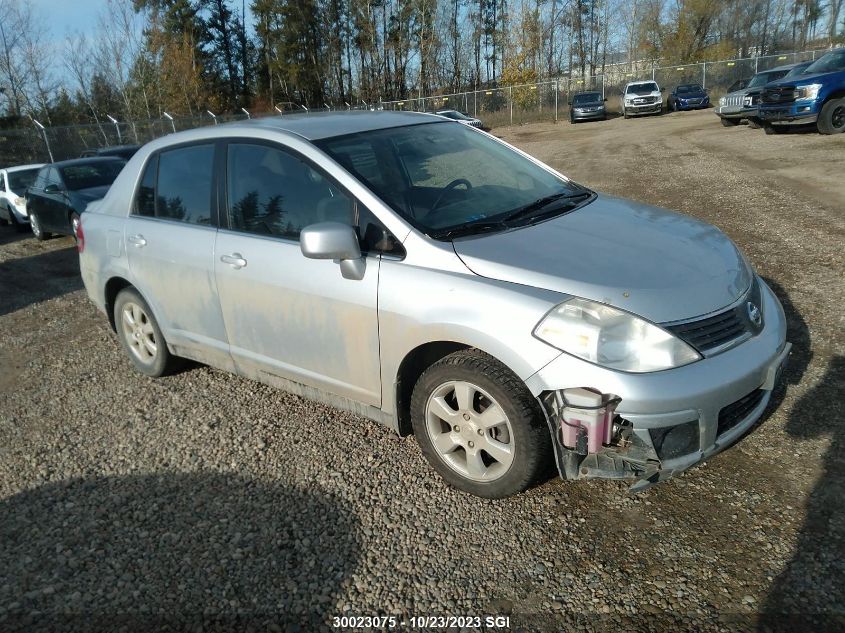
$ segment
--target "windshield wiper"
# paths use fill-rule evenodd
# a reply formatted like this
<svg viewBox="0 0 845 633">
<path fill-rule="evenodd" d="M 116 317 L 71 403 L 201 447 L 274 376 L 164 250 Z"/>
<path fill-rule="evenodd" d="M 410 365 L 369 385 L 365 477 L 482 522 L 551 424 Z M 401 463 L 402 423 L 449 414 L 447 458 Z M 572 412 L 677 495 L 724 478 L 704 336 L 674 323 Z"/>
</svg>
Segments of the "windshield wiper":
<svg viewBox="0 0 845 633">
<path fill-rule="evenodd" d="M 456 237 L 475 234 L 493 230 L 504 230 L 511 227 L 501 221 L 478 221 L 444 229 L 430 233 L 430 236 L 436 239 L 450 239 Z"/>
<path fill-rule="evenodd" d="M 503 221 L 506 222 L 530 216 L 535 212 L 541 210 L 557 200 L 564 200 L 571 203 L 573 207 L 578 201 L 592 196 L 592 192 L 587 191 L 568 194 L 564 193 L 553 194 L 539 199 L 515 210 L 506 216 Z"/>
</svg>

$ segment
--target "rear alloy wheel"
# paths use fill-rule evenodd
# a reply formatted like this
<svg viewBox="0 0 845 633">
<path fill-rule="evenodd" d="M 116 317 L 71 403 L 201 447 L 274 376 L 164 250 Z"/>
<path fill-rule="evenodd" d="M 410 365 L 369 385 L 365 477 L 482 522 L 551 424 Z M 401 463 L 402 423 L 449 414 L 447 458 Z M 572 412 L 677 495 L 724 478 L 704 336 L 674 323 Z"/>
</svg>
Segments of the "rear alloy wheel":
<svg viewBox="0 0 845 633">
<path fill-rule="evenodd" d="M 425 371 L 414 387 L 411 404 L 411 416 L 414 433 L 425 457 L 444 479 L 456 488 L 484 497 L 502 498 L 525 490 L 544 473 L 552 461 L 551 438 L 539 405 L 521 380 L 495 359 L 478 350 L 467 349 L 443 358 Z"/>
<path fill-rule="evenodd" d="M 40 222 L 35 213 L 30 213 L 29 217 L 31 229 L 33 234 L 38 241 L 43 241 L 51 237 L 51 234 L 45 231 L 41 227 Z"/>
<path fill-rule="evenodd" d="M 720 120 L 721 120 L 721 124 L 725 127 L 733 127 L 737 126 L 740 122 L 740 119 L 735 119 L 737 120 L 722 117 Z"/>
<path fill-rule="evenodd" d="M 114 305 L 114 320 L 118 337 L 134 366 L 139 372 L 152 377 L 162 376 L 173 368 L 174 359 L 167 348 L 167 344 L 155 319 L 148 305 L 136 290 L 127 287 L 119 293 Z"/>
<path fill-rule="evenodd" d="M 845 132 L 845 98 L 840 98 L 831 100 L 824 104 L 818 119 L 817 126 L 820 133 L 825 135 L 834 134 Z"/>
</svg>

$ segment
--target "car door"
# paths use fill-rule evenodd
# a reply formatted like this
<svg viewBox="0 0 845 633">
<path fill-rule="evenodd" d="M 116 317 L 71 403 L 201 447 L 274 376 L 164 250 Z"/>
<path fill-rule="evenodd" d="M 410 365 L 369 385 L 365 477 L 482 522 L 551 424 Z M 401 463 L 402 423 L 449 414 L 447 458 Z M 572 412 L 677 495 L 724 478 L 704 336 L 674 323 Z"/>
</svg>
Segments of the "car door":
<svg viewBox="0 0 845 633">
<path fill-rule="evenodd" d="M 65 202 L 67 194 L 58 169 L 54 167 L 49 167 L 46 176 L 46 181 L 43 190 L 39 192 L 39 204 L 36 209 L 42 230 L 53 231 L 66 231 L 68 224 L 64 211 L 66 207 Z"/>
<path fill-rule="evenodd" d="M 363 280 L 344 279 L 337 262 L 304 258 L 298 240 L 301 228 L 320 221 L 355 222 L 357 202 L 319 169 L 299 155 L 278 144 L 233 140 L 228 143 L 225 160 L 221 165 L 221 181 L 226 182 L 220 197 L 226 225 L 218 232 L 215 259 L 217 285 L 232 356 L 242 373 L 261 379 L 265 373 L 376 406 L 381 402 L 377 301 L 377 287 L 380 259 L 379 255 L 366 256 Z"/>
<path fill-rule="evenodd" d="M 124 226 L 124 235 L 132 282 L 149 304 L 159 322 L 165 337 L 178 354 L 225 368 L 232 368 L 225 328 L 216 292 L 213 263 L 216 228 L 216 198 L 213 194 L 215 145 L 212 141 L 178 146 L 152 155 L 145 166 L 130 214 Z"/>
</svg>

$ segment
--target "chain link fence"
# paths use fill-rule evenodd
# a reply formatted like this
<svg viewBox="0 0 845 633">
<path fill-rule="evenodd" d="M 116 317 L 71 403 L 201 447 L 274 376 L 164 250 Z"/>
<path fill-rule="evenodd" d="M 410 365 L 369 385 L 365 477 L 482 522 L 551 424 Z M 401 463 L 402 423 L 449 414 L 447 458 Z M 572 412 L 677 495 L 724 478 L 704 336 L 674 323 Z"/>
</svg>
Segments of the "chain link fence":
<svg viewBox="0 0 845 633">
<path fill-rule="evenodd" d="M 599 91 L 608 101 L 608 110 L 619 111 L 621 96 L 627 83 L 640 80 L 655 80 L 667 93 L 676 85 L 687 83 L 699 83 L 710 92 L 711 102 L 727 92 L 734 82 L 741 79 L 749 79 L 757 72 L 784 65 L 813 60 L 830 49 L 818 49 L 800 52 L 679 65 L 657 65 L 647 61 L 642 61 L 606 66 L 602 74 L 564 77 L 531 84 L 493 87 L 481 90 L 405 99 L 381 103 L 384 109 L 432 112 L 449 109 L 458 110 L 482 120 L 487 127 L 542 121 L 555 121 L 568 116 L 568 104 L 573 94 L 583 91 Z"/>
<path fill-rule="evenodd" d="M 619 99 L 627 82 L 654 79 L 667 93 L 673 86 L 684 83 L 699 83 L 710 91 L 712 103 L 740 79 L 748 79 L 757 72 L 788 64 L 814 60 L 829 49 L 818 49 L 801 52 L 680 65 L 656 65 L 646 60 L 607 66 L 602 74 L 564 77 L 529 84 L 492 87 L 473 91 L 427 96 L 370 104 L 349 105 L 347 109 L 359 109 L 434 112 L 447 109 L 458 110 L 481 119 L 488 128 L 540 121 L 556 121 L 567 116 L 568 104 L 573 94 L 583 91 L 600 91 L 608 101 L 609 111 L 619 110 Z M 241 113 L 214 115 L 209 112 L 193 116 L 178 116 L 130 122 L 102 121 L 94 124 L 42 127 L 35 122 L 24 128 L 0 130 L 0 166 L 57 161 L 78 157 L 84 152 L 111 145 L 141 144 L 173 132 L 254 117 L 283 115 L 292 112 L 318 112 L 332 109 L 307 110 L 302 106 L 287 103 L 284 110 L 277 108 L 275 112 L 256 114 Z"/>
</svg>

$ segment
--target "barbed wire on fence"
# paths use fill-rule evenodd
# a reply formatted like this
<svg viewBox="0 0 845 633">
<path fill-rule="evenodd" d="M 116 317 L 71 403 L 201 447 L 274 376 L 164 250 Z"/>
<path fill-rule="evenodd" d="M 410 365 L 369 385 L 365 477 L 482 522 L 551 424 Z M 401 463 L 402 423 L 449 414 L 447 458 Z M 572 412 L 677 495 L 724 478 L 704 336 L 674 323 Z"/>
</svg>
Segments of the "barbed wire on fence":
<svg viewBox="0 0 845 633">
<path fill-rule="evenodd" d="M 800 52 L 684 64 L 659 64 L 646 60 L 609 64 L 599 73 L 588 75 L 571 74 L 527 84 L 486 87 L 468 91 L 413 97 L 370 104 L 362 104 L 307 109 L 294 103 L 277 104 L 271 112 L 251 113 L 245 110 L 236 113 L 216 114 L 209 112 L 185 116 L 173 116 L 164 112 L 162 118 L 124 122 L 107 115 L 108 122 L 62 126 L 42 126 L 36 122 L 25 128 L 0 130 L 0 166 L 6 166 L 55 161 L 78 157 L 87 150 L 121 144 L 142 144 L 176 131 L 266 116 L 284 116 L 293 112 L 309 114 L 331 110 L 363 109 L 432 112 L 453 108 L 483 119 L 487 126 L 520 124 L 535 121 L 558 121 L 574 93 L 582 91 L 598 91 L 607 99 L 612 110 L 616 105 L 615 101 L 629 81 L 651 79 L 665 89 L 683 83 L 699 83 L 715 97 L 723 93 L 738 79 L 747 79 L 757 72 L 784 65 L 813 60 L 830 49 L 814 49 Z"/>
</svg>

